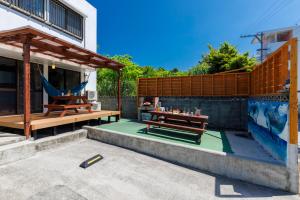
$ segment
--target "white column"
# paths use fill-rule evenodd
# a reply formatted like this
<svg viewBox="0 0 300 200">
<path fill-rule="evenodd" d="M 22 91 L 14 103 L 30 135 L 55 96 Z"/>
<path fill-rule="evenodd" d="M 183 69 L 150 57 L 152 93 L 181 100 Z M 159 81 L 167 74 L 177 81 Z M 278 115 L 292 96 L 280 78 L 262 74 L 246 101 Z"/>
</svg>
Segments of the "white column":
<svg viewBox="0 0 300 200">
<path fill-rule="evenodd" d="M 43 66 L 43 72 L 44 76 L 48 81 L 48 63 L 44 63 Z M 43 105 L 47 105 L 48 103 L 48 95 L 44 89 L 43 91 Z M 47 110 L 48 109 L 44 108 L 44 112 L 47 112 Z"/>
<path fill-rule="evenodd" d="M 81 83 L 85 81 L 85 72 L 83 69 L 81 72 Z M 81 92 L 81 95 L 86 95 L 84 94 L 86 90 L 84 88 Z"/>
</svg>

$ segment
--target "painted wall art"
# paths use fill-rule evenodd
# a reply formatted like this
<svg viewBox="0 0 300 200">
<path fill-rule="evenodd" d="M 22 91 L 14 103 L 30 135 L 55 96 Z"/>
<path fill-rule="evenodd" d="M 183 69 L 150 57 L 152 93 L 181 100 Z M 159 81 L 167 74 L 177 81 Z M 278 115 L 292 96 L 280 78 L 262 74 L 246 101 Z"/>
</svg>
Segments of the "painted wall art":
<svg viewBox="0 0 300 200">
<path fill-rule="evenodd" d="M 269 101 L 265 101 L 253 99 L 248 100 L 248 130 L 252 135 L 255 140 L 267 151 L 275 158 L 282 161 L 286 162 L 287 158 L 287 145 L 289 129 L 288 127 L 289 125 L 288 120 L 289 106 L 288 102 Z"/>
</svg>

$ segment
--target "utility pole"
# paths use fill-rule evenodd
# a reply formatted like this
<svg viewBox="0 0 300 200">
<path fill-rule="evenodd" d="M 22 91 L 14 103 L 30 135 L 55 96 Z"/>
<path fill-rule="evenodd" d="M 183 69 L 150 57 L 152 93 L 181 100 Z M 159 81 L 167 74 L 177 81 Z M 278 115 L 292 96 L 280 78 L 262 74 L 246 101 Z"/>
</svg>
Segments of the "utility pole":
<svg viewBox="0 0 300 200">
<path fill-rule="evenodd" d="M 268 49 L 264 49 L 263 39 L 264 35 L 264 33 L 263 32 L 259 32 L 261 33 L 246 35 L 242 35 L 239 37 L 244 38 L 250 38 L 248 37 L 256 38 L 260 43 L 261 48 L 256 51 L 260 51 L 260 59 L 261 63 L 262 63 L 264 59 L 264 55 L 263 54 L 265 50 L 266 50 Z"/>
</svg>

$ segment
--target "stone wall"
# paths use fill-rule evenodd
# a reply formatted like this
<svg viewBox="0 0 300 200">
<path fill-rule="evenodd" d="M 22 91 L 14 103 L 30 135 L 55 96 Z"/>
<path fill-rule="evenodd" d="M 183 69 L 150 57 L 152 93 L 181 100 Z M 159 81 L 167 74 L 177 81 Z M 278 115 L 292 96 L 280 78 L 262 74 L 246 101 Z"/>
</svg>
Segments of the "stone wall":
<svg viewBox="0 0 300 200">
<path fill-rule="evenodd" d="M 162 106 L 170 108 L 179 108 L 186 111 L 190 110 L 190 112 L 194 111 L 196 107 L 201 109 L 203 114 L 209 116 L 209 127 L 217 129 L 247 130 L 247 120 L 248 100 L 247 98 L 225 97 L 161 97 L 160 100 L 162 102 Z M 137 119 L 137 110 L 136 97 L 122 97 L 122 117 L 126 118 Z M 99 97 L 98 99 L 102 104 L 102 110 L 115 110 L 117 107 L 117 99 L 114 97 Z"/>
<path fill-rule="evenodd" d="M 137 117 L 137 101 L 136 97 L 122 97 L 122 116 L 123 118 L 136 119 Z M 117 98 L 115 97 L 100 97 L 102 96 L 98 97 L 98 101 L 102 103 L 101 104 L 102 110 L 117 110 Z"/>
</svg>

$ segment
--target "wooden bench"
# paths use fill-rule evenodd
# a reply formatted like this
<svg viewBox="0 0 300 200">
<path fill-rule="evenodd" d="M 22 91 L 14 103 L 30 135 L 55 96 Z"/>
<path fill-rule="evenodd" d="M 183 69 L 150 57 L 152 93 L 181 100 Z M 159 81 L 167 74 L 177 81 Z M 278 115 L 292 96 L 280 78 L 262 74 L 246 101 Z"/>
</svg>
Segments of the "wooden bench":
<svg viewBox="0 0 300 200">
<path fill-rule="evenodd" d="M 197 134 L 197 143 L 200 143 L 202 134 L 205 132 L 205 128 L 207 124 L 208 118 L 208 116 L 202 115 L 197 116 L 193 115 L 181 114 L 175 114 L 171 112 L 151 111 L 149 112 L 151 115 L 151 120 L 147 120 L 143 121 L 147 124 L 147 131 L 149 130 L 150 126 L 151 125 L 160 127 L 164 127 L 174 129 L 186 131 L 189 131 Z M 155 118 L 156 115 L 156 120 Z"/>
<path fill-rule="evenodd" d="M 53 104 L 45 105 L 44 107 L 48 109 L 47 113 L 44 115 L 47 116 L 49 115 L 51 111 L 56 110 L 54 111 L 62 110 L 60 117 L 64 117 L 68 110 L 73 110 L 77 113 L 79 113 L 78 109 L 83 108 L 87 108 L 89 112 L 92 112 L 91 109 L 92 104 L 89 104 L 84 103 L 80 104 L 66 104 L 68 105 L 60 104 Z"/>
<path fill-rule="evenodd" d="M 54 99 L 53 103 L 48 105 L 44 105 L 44 107 L 48 109 L 47 113 L 44 115 L 47 116 L 53 111 L 62 111 L 62 114 L 61 112 L 60 117 L 64 117 L 68 110 L 74 110 L 77 114 L 78 112 L 79 111 L 76 109 L 85 108 L 91 113 L 92 112 L 91 110 L 92 104 L 88 103 L 87 98 L 86 96 L 59 96 L 55 97 L 51 97 Z M 64 104 L 60 103 L 60 101 L 64 101 Z"/>
<path fill-rule="evenodd" d="M 58 105 L 53 105 L 49 104 L 51 105 L 46 105 L 43 107 L 50 109 L 73 109 L 86 108 L 92 106 L 92 104 L 78 104 L 66 105 L 62 104 Z"/>
<path fill-rule="evenodd" d="M 174 129 L 186 131 L 189 131 L 197 134 L 197 137 L 196 142 L 199 143 L 201 142 L 201 137 L 202 135 L 205 131 L 205 129 L 201 129 L 203 128 L 189 126 L 177 124 L 164 122 L 159 121 L 145 120 L 144 121 L 147 125 L 147 132 L 149 131 L 150 127 L 150 125 L 161 127 L 164 127 Z"/>
</svg>

